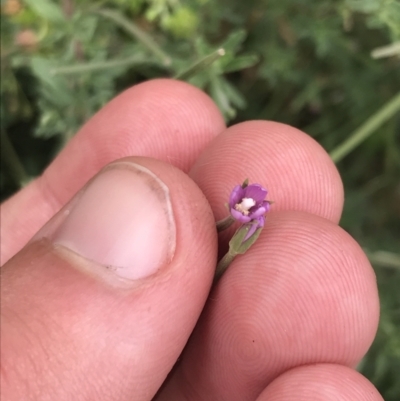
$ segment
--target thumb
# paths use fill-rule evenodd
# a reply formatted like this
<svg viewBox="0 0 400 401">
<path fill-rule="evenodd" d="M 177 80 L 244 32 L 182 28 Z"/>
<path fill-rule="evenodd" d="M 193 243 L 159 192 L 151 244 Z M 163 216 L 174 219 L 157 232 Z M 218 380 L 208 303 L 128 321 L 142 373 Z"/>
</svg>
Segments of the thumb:
<svg viewBox="0 0 400 401">
<path fill-rule="evenodd" d="M 194 327 L 207 297 L 215 268 L 217 241 L 213 216 L 206 200 L 195 184 L 183 173 L 170 165 L 148 158 L 127 158 L 108 165 L 56 215 L 36 235 L 25 248 L 2 267 L 1 339 L 2 343 L 1 377 L 4 400 L 151 400 L 176 361 Z"/>
</svg>

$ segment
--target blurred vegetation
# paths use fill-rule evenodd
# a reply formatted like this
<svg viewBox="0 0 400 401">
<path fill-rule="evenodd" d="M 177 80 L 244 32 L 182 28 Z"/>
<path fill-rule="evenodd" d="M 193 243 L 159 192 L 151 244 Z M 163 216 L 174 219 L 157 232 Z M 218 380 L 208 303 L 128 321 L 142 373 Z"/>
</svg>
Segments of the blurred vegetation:
<svg viewBox="0 0 400 401">
<path fill-rule="evenodd" d="M 117 93 L 133 84 L 156 77 L 179 77 L 204 89 L 214 98 L 229 123 L 250 119 L 272 119 L 293 125 L 305 131 L 324 146 L 338 165 L 346 187 L 346 203 L 341 225 L 357 239 L 366 250 L 376 270 L 382 305 L 382 316 L 377 339 L 359 368 L 378 388 L 387 401 L 400 400 L 400 295 L 400 40 L 400 0 L 392 0 L 240 0 L 1 0 L 1 129 L 2 151 L 1 190 L 4 199 L 39 173 L 85 121 Z"/>
</svg>

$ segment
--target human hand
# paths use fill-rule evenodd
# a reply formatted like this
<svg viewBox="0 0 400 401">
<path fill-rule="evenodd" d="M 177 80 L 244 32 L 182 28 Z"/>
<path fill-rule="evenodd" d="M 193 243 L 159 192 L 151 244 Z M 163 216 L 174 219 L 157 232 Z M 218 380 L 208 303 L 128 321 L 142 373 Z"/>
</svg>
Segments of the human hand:
<svg viewBox="0 0 400 401">
<path fill-rule="evenodd" d="M 246 122 L 226 129 L 216 106 L 205 94 L 185 83 L 167 80 L 155 80 L 136 86 L 114 99 L 87 123 L 42 175 L 1 206 L 2 299 L 1 308 L 2 400 L 152 400 L 231 400 L 246 401 L 325 400 L 367 401 L 383 400 L 374 387 L 354 369 L 374 339 L 379 312 L 375 275 L 358 244 L 337 225 L 343 205 L 342 183 L 335 167 L 323 149 L 309 136 L 283 124 L 261 121 Z M 274 203 L 260 238 L 246 254 L 236 258 L 210 293 L 218 253 L 215 221 L 226 217 L 225 203 L 232 188 L 246 177 L 267 187 Z M 128 157 L 106 168 L 68 204 L 70 198 L 109 162 Z M 219 252 L 225 251 L 231 230 L 220 235 Z M 166 378 L 184 348 L 183 354 L 170 376 Z"/>
</svg>

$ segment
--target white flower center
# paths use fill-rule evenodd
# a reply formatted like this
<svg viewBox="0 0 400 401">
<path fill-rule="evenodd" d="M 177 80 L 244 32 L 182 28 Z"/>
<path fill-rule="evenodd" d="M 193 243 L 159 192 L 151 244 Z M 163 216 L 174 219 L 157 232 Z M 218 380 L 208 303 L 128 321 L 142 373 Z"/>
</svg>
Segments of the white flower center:
<svg viewBox="0 0 400 401">
<path fill-rule="evenodd" d="M 243 198 L 241 202 L 235 205 L 235 209 L 245 215 L 248 215 L 249 213 L 249 209 L 254 206 L 256 205 L 256 203 L 254 199 L 250 198 Z"/>
</svg>

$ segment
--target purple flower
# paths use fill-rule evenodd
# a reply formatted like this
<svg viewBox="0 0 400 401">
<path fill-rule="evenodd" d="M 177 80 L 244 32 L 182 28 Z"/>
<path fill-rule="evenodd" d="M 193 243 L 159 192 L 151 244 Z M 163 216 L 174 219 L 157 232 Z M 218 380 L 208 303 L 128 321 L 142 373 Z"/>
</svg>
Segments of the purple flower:
<svg viewBox="0 0 400 401">
<path fill-rule="evenodd" d="M 233 218 L 243 223 L 248 223 L 252 221 L 253 225 L 249 231 L 252 234 L 246 236 L 247 238 L 253 234 L 258 227 L 262 227 L 264 224 L 264 214 L 270 210 L 270 203 L 265 200 L 268 191 L 259 184 L 252 184 L 247 186 L 243 185 L 237 185 L 233 190 L 230 196 L 229 205 L 230 212 Z"/>
</svg>

